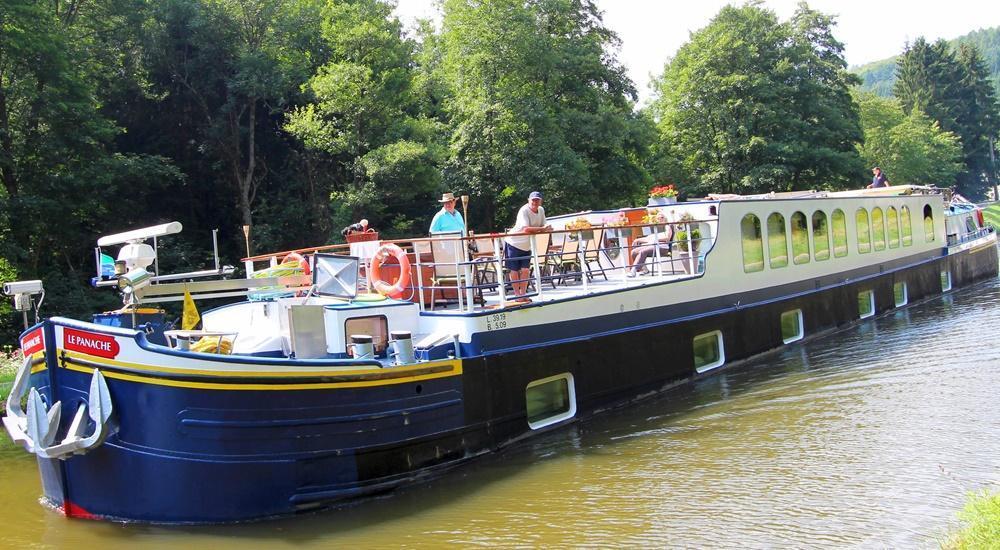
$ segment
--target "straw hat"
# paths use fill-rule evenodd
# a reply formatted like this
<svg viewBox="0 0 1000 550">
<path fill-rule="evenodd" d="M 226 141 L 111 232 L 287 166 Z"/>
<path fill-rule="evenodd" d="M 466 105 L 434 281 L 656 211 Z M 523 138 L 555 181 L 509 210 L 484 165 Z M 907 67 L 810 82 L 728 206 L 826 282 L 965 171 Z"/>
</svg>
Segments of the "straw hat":
<svg viewBox="0 0 1000 550">
<path fill-rule="evenodd" d="M 451 202 L 456 200 L 455 196 L 450 192 L 446 192 L 448 193 L 443 193 L 442 198 L 437 202 L 441 203 L 444 203 Z"/>
</svg>

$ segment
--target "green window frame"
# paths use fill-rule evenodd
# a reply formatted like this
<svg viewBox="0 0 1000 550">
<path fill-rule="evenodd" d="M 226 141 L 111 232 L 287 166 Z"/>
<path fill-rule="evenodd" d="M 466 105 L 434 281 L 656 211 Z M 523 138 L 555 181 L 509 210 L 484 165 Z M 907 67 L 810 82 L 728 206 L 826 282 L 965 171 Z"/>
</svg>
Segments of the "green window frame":
<svg viewBox="0 0 1000 550">
<path fill-rule="evenodd" d="M 878 207 L 872 208 L 871 218 L 873 233 L 873 238 L 872 238 L 874 250 L 879 251 L 886 249 L 886 235 L 883 211 Z"/>
<path fill-rule="evenodd" d="M 859 208 L 856 213 L 856 220 L 857 242 L 858 251 L 863 254 L 871 252 L 871 231 L 868 212 L 865 208 Z"/>
<path fill-rule="evenodd" d="M 902 206 L 900 211 L 901 233 L 901 240 L 904 247 L 912 245 L 912 237 L 911 214 L 909 208 L 906 206 Z"/>
<path fill-rule="evenodd" d="M 831 216 L 831 228 L 832 232 L 834 257 L 840 258 L 848 256 L 849 250 L 847 231 L 846 214 L 840 209 L 835 209 Z"/>
<path fill-rule="evenodd" d="M 896 208 L 894 207 L 889 207 L 886 212 L 887 234 L 888 247 L 891 249 L 900 247 L 900 238 L 899 221 Z"/>
<path fill-rule="evenodd" d="M 761 224 L 759 218 L 753 214 L 746 214 L 741 221 L 741 235 L 744 271 L 748 273 L 764 271 L 764 257 Z"/>
<path fill-rule="evenodd" d="M 776 212 L 769 215 L 767 221 L 767 233 L 768 247 L 769 267 L 773 269 L 786 267 L 788 264 L 788 244 L 784 218 L 781 214 Z"/>
</svg>

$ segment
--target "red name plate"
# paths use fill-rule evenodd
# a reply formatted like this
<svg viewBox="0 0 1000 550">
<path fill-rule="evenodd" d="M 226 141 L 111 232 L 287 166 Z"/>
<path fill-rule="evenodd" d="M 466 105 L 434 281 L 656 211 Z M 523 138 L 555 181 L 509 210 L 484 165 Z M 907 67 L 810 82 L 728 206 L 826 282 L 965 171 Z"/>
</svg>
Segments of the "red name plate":
<svg viewBox="0 0 1000 550">
<path fill-rule="evenodd" d="M 85 353 L 92 355 L 111 359 L 117 356 L 120 350 L 119 346 L 114 337 L 106 335 L 72 329 L 70 328 L 64 328 L 64 349 Z"/>
<path fill-rule="evenodd" d="M 22 351 L 24 356 L 28 356 L 40 351 L 44 351 L 44 346 L 43 333 L 41 328 L 40 328 L 33 331 L 22 338 L 20 342 Z"/>
</svg>

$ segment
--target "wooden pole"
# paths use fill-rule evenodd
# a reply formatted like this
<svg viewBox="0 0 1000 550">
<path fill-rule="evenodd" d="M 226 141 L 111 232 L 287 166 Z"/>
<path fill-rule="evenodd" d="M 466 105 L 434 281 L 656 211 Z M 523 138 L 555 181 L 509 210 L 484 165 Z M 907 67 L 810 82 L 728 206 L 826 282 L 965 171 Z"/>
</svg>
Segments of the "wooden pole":
<svg viewBox="0 0 1000 550">
<path fill-rule="evenodd" d="M 245 238 L 246 250 L 246 256 L 250 258 L 249 235 L 250 229 L 250 225 L 243 225 L 242 227 Z"/>
<path fill-rule="evenodd" d="M 467 207 L 469 200 L 469 195 L 461 195 L 461 199 L 463 210 L 463 218 L 465 233 L 467 236 L 468 232 L 468 224 L 467 211 Z"/>
</svg>

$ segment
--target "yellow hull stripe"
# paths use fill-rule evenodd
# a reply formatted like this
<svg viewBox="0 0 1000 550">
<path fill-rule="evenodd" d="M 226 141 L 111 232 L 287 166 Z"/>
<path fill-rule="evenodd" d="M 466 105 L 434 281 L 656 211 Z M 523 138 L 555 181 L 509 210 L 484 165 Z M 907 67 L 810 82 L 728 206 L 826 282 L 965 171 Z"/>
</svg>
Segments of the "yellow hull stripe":
<svg viewBox="0 0 1000 550">
<path fill-rule="evenodd" d="M 216 382 L 163 379 L 139 374 L 106 371 L 102 370 L 102 374 L 107 378 L 147 384 L 174 387 L 215 390 L 266 391 L 332 389 L 369 387 L 401 384 L 461 375 L 462 371 L 462 360 L 435 361 L 407 367 L 391 367 L 395 371 L 425 371 L 429 367 L 444 367 L 442 371 L 389 378 L 376 378 L 377 374 L 384 373 L 386 369 L 374 368 L 359 370 L 327 370 L 304 373 L 282 372 L 267 372 L 255 373 L 247 371 L 234 372 L 176 369 L 133 364 L 110 360 L 85 354 L 66 351 L 65 355 L 114 368 L 122 368 L 140 370 L 151 373 L 160 372 L 222 377 L 284 378 L 288 379 L 354 375 L 357 376 L 372 375 L 373 379 L 335 382 L 288 383 L 279 384 Z M 93 372 L 94 368 L 60 361 L 60 365 L 66 369 L 89 374 Z"/>
</svg>

